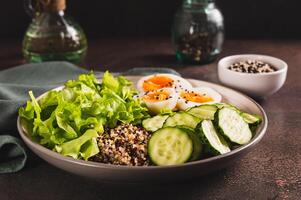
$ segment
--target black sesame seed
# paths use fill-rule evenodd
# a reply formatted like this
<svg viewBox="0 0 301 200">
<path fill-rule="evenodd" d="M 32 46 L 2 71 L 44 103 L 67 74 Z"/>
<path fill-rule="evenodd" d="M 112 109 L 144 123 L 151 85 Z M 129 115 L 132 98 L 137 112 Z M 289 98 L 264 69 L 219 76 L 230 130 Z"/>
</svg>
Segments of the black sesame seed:
<svg viewBox="0 0 301 200">
<path fill-rule="evenodd" d="M 267 63 L 261 62 L 263 61 L 251 60 L 246 60 L 248 61 L 243 61 L 231 64 L 229 67 L 230 70 L 238 72 L 249 73 L 267 73 L 276 71 L 276 69 L 272 66 Z"/>
</svg>

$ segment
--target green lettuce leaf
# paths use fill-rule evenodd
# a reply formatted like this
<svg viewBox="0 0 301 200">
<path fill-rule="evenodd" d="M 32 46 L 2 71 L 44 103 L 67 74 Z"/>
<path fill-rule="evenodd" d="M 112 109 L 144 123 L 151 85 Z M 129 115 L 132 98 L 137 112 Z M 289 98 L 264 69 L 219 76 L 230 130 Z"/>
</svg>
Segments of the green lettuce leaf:
<svg viewBox="0 0 301 200">
<path fill-rule="evenodd" d="M 28 123 L 31 130 L 27 132 L 41 144 L 51 149 L 62 147 L 67 144 L 68 148 L 78 150 L 78 146 L 71 145 L 79 145 L 79 142 L 68 143 L 80 138 L 90 130 L 96 131 L 99 134 L 103 133 L 105 128 L 113 128 L 122 123 L 128 123 L 139 124 L 143 119 L 148 117 L 148 111 L 145 105 L 138 99 L 133 97 L 138 93 L 133 86 L 132 82 L 121 76 L 116 78 L 108 72 L 105 72 L 103 77 L 102 82 L 96 79 L 92 72 L 88 74 L 82 74 L 75 80 L 70 80 L 65 83 L 65 87 L 59 91 L 50 91 L 38 101 L 36 99 L 31 91 L 29 93 L 31 100 L 27 102 L 26 106 L 19 109 L 19 116 Z M 64 155 L 80 158 L 87 159 L 96 152 L 96 140 L 90 138 L 85 143 L 80 143 L 81 150 L 71 153 L 62 153 L 68 151 L 64 147 L 60 152 Z"/>
<path fill-rule="evenodd" d="M 80 157 L 84 158 L 86 160 L 91 157 L 97 154 L 99 151 L 96 140 L 96 138 L 98 135 L 97 131 L 96 131 L 92 129 L 88 129 L 83 135 L 78 138 L 65 143 L 59 146 L 55 146 L 55 150 L 65 156 L 69 156 L 74 158 L 77 159 Z"/>
<path fill-rule="evenodd" d="M 105 87 L 111 90 L 116 92 L 119 88 L 119 84 L 120 85 L 118 80 L 115 79 L 112 74 L 111 74 L 107 71 L 106 71 L 103 76 L 102 83 L 103 87 Z"/>
<path fill-rule="evenodd" d="M 26 105 L 25 107 L 21 107 L 19 110 L 19 116 L 23 118 L 28 120 L 32 120 L 34 119 L 34 115 L 35 111 L 33 106 L 31 102 L 32 101 L 27 101 Z"/>
</svg>

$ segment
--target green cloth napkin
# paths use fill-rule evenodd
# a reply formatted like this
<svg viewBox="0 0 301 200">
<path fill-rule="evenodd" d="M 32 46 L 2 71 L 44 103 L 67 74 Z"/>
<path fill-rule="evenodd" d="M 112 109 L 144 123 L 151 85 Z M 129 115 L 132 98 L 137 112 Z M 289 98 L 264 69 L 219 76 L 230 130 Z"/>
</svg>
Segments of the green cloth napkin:
<svg viewBox="0 0 301 200">
<path fill-rule="evenodd" d="M 46 62 L 48 63 L 34 64 L 27 64 L 1 71 L 0 72 L 0 173 L 9 173 L 18 171 L 24 167 L 27 157 L 23 143 L 17 138 L 12 136 L 18 136 L 16 124 L 17 112 L 20 106 L 24 105 L 28 98 L 28 91 L 32 90 L 36 96 L 37 96 L 48 90 L 63 84 L 67 80 L 76 78 L 79 74 L 88 72 L 87 70 L 77 67 L 72 64 L 65 62 Z"/>
<path fill-rule="evenodd" d="M 66 62 L 44 62 L 46 63 L 31 64 L 27 64 L 1 71 L 0 72 L 0 173 L 9 173 L 18 171 L 24 167 L 27 158 L 26 151 L 22 142 L 17 138 L 12 136 L 18 136 L 16 124 L 17 115 L 19 107 L 25 104 L 29 98 L 28 91 L 32 90 L 36 97 L 48 90 L 63 84 L 67 80 L 76 78 L 79 74 L 88 72 L 88 71 Z M 176 71 L 168 68 L 135 68 L 120 74 L 125 75 L 146 75 L 154 73 L 171 73 L 179 75 Z M 96 72 L 97 76 L 101 76 L 102 72 Z"/>
</svg>

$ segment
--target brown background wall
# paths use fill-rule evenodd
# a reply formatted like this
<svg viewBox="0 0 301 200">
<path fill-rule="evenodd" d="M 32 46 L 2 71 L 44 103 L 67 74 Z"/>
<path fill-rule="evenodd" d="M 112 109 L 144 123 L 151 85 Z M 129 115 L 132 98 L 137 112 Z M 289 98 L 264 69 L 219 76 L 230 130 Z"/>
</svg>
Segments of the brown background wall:
<svg viewBox="0 0 301 200">
<path fill-rule="evenodd" d="M 170 35 L 170 27 L 175 10 L 181 4 L 181 0 L 67 0 L 67 13 L 77 20 L 82 25 L 89 38 L 97 38 L 107 36 L 131 36 Z M 282 38 L 301 38 L 301 0 L 217 0 L 217 4 L 221 9 L 225 17 L 226 31 L 227 38 L 269 38 L 273 37 Z M 30 21 L 29 17 L 24 12 L 22 0 L 7 0 L 1 2 L 0 23 L 0 38 L 21 38 L 26 28 Z"/>
</svg>

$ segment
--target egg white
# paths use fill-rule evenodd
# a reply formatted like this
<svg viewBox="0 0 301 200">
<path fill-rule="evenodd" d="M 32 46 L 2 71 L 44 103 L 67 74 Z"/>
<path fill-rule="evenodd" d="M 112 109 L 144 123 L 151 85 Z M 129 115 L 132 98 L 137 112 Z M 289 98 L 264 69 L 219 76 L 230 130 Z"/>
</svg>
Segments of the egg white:
<svg viewBox="0 0 301 200">
<path fill-rule="evenodd" d="M 171 88 L 173 88 L 177 91 L 179 91 L 183 89 L 191 89 L 192 87 L 192 85 L 185 79 L 179 76 L 171 74 L 152 74 L 154 75 L 145 76 L 140 79 L 137 83 L 137 88 L 140 93 L 144 93 L 147 91 L 144 91 L 143 86 L 144 81 L 145 81 L 156 76 L 161 76 L 169 78 L 173 80 L 174 82 L 174 83 Z"/>
<path fill-rule="evenodd" d="M 205 94 L 213 99 L 213 101 L 201 103 L 194 102 L 186 100 L 184 98 L 183 99 L 179 93 L 179 95 L 177 104 L 177 108 L 180 110 L 186 110 L 189 108 L 197 106 L 204 104 L 209 104 L 220 103 L 222 99 L 222 97 L 218 92 L 211 88 L 207 87 L 198 87 L 194 88 L 187 91 L 195 92 L 194 93 L 202 95 Z"/>
<path fill-rule="evenodd" d="M 164 109 L 164 110 L 168 109 L 169 110 L 175 110 L 177 105 L 178 95 L 174 89 L 172 88 L 165 88 L 155 91 L 147 93 L 149 94 L 154 93 L 158 91 L 160 91 L 168 93 L 170 98 L 160 101 L 148 101 L 142 97 L 146 96 L 141 96 L 141 98 L 151 113 L 156 114 L 160 113 L 160 111 Z"/>
</svg>

